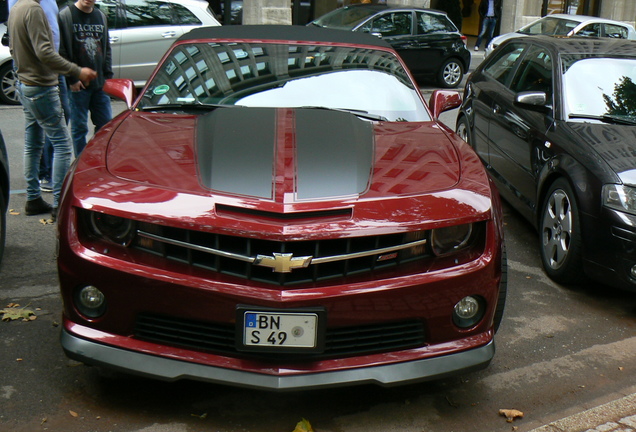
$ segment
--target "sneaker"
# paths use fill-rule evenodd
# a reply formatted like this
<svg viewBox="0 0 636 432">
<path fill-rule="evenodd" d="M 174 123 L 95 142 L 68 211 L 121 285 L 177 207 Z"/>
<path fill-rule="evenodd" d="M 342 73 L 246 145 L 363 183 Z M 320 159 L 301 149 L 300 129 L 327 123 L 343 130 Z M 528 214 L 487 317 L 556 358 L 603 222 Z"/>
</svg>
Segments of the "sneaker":
<svg viewBox="0 0 636 432">
<path fill-rule="evenodd" d="M 25 207 L 25 212 L 26 216 L 37 215 L 51 212 L 52 206 L 42 199 L 42 197 L 35 198 L 37 199 L 27 201 Z"/>
<path fill-rule="evenodd" d="M 52 183 L 48 180 L 40 180 L 40 188 L 42 192 L 50 193 L 54 191 L 53 190 Z"/>
<path fill-rule="evenodd" d="M 475 46 L 474 49 L 474 51 L 479 51 L 479 47 L 477 46 Z"/>
</svg>

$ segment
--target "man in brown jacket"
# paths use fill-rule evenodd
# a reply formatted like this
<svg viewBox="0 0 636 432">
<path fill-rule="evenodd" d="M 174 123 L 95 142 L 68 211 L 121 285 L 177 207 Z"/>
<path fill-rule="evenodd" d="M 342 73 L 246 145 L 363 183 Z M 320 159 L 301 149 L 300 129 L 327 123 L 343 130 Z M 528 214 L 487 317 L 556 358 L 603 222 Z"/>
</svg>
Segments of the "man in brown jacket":
<svg viewBox="0 0 636 432">
<path fill-rule="evenodd" d="M 58 85 L 58 75 L 71 75 L 81 80 L 87 84 L 96 77 L 96 72 L 89 68 L 82 68 L 60 56 L 55 50 L 51 28 L 44 12 L 38 0 L 20 0 L 11 8 L 8 24 L 11 52 L 18 77 L 18 92 L 25 116 L 24 174 L 27 185 L 27 200 L 25 208 L 26 215 L 33 215 L 51 212 L 53 220 L 56 220 L 62 182 L 70 164 L 72 152 L 71 139 L 63 114 Z M 45 134 L 50 140 L 54 149 L 53 166 L 53 207 L 42 199 L 40 191 L 38 171 L 39 163 L 43 148 Z"/>
</svg>

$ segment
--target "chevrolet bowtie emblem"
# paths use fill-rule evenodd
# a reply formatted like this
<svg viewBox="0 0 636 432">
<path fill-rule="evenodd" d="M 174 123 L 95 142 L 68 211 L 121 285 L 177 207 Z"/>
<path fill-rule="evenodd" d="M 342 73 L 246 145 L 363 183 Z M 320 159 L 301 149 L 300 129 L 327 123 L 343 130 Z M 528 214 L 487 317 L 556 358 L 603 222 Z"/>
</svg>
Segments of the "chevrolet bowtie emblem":
<svg viewBox="0 0 636 432">
<path fill-rule="evenodd" d="M 311 256 L 295 257 L 290 253 L 273 253 L 273 256 L 257 255 L 257 256 L 254 262 L 257 265 L 272 268 L 272 272 L 285 273 L 289 273 L 294 269 L 308 267 L 313 257 Z"/>
</svg>

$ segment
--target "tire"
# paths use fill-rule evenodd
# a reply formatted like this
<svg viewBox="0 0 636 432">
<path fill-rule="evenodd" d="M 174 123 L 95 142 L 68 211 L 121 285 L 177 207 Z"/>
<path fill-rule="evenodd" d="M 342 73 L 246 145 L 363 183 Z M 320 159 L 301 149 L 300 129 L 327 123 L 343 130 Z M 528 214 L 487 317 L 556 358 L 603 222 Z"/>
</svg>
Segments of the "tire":
<svg viewBox="0 0 636 432">
<path fill-rule="evenodd" d="M 5 211 L 6 205 L 4 197 L 2 191 L 0 191 L 0 264 L 1 266 L 4 251 L 5 247 L 6 233 L 6 213 Z"/>
<path fill-rule="evenodd" d="M 507 253 L 505 245 L 504 244 L 502 248 L 501 269 L 501 277 L 499 287 L 499 292 L 498 299 L 493 321 L 494 331 L 496 334 L 500 326 L 503 318 L 507 294 L 508 276 Z"/>
<path fill-rule="evenodd" d="M 20 103 L 16 86 L 17 80 L 17 76 L 13 68 L 13 63 L 10 61 L 0 67 L 0 103 L 8 105 L 19 105 Z"/>
<path fill-rule="evenodd" d="M 461 115 L 458 119 L 456 125 L 456 134 L 467 143 L 473 148 L 472 142 L 472 138 L 470 125 L 468 120 L 465 115 Z"/>
<path fill-rule="evenodd" d="M 577 203 L 571 187 L 567 180 L 560 178 L 551 185 L 544 201 L 539 222 L 540 252 L 543 265 L 545 271 L 551 279 L 558 283 L 565 284 L 573 284 L 581 282 L 583 278 L 582 251 L 582 239 L 580 227 L 580 217 Z"/>
<path fill-rule="evenodd" d="M 464 74 L 462 64 L 456 59 L 448 59 L 443 65 L 440 69 L 438 73 L 438 82 L 441 87 L 446 88 L 455 88 L 461 83 Z"/>
</svg>

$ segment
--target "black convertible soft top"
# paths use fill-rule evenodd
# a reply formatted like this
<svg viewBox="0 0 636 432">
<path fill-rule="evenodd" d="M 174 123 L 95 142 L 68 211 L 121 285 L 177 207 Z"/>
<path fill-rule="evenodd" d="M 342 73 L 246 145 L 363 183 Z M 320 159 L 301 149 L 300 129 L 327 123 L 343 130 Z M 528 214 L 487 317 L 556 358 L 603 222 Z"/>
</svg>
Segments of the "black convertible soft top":
<svg viewBox="0 0 636 432">
<path fill-rule="evenodd" d="M 392 48 L 389 44 L 380 38 L 369 34 L 350 31 L 292 25 L 234 25 L 230 26 L 218 26 L 198 27 L 183 35 L 177 40 L 181 41 L 197 39 L 245 39 L 263 41 L 273 40 L 280 41 L 332 43 L 340 43 L 356 45 L 368 45 L 386 48 Z"/>
</svg>

